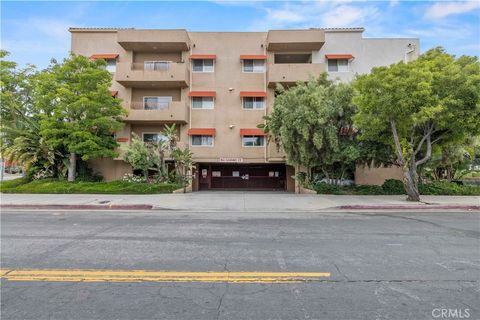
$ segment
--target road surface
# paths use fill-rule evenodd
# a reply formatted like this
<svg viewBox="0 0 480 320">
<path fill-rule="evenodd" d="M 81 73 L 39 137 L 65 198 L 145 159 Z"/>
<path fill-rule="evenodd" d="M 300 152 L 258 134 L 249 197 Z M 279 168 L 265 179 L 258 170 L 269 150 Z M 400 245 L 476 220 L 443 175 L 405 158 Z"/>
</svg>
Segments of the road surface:
<svg viewBox="0 0 480 320">
<path fill-rule="evenodd" d="M 112 212 L 56 211 L 1 211 L 1 266 L 3 274 L 1 282 L 1 319 L 299 319 L 455 319 L 454 314 L 474 319 L 480 318 L 479 298 L 480 256 L 480 217 L 478 212 L 290 212 L 286 213 L 258 212 L 218 212 L 204 213 L 169 211 Z"/>
</svg>

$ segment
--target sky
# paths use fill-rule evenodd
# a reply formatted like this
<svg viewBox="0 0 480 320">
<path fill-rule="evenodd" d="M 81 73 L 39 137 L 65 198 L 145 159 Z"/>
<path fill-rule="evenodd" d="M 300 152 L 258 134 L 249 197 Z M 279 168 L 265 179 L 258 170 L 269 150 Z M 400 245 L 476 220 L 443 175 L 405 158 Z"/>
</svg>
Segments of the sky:
<svg viewBox="0 0 480 320">
<path fill-rule="evenodd" d="M 16 61 L 20 66 L 30 63 L 40 68 L 46 67 L 52 58 L 59 60 L 68 55 L 70 47 L 70 38 L 69 27 L 131 27 L 139 29 L 186 29 L 190 31 L 266 31 L 270 29 L 341 27 L 365 27 L 364 38 L 407 37 L 419 38 L 422 53 L 431 47 L 442 46 L 450 53 L 457 55 L 463 54 L 480 56 L 480 0 L 470 1 L 334 1 L 319 0 L 315 1 L 171 1 L 48 1 L 10 1 L 0 0 L 1 18 L 1 48 L 10 52 L 10 60 Z"/>
</svg>

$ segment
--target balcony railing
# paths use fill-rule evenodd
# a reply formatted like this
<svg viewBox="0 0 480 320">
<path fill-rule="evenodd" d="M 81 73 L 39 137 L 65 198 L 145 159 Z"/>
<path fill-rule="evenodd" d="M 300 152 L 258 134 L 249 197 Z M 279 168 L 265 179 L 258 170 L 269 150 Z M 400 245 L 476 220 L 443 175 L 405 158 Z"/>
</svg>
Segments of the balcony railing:
<svg viewBox="0 0 480 320">
<path fill-rule="evenodd" d="M 144 103 L 141 101 L 134 101 L 129 106 L 129 113 L 125 120 L 131 122 L 137 122 L 142 123 L 155 122 L 178 123 L 184 124 L 188 122 L 189 116 L 189 109 L 184 101 L 161 102 L 149 106 L 149 108 L 144 108 Z"/>
<path fill-rule="evenodd" d="M 153 102 L 155 103 L 150 102 L 146 103 L 142 102 L 132 102 L 130 106 L 131 110 L 167 110 L 171 107 L 172 103 L 173 102 Z"/>
<path fill-rule="evenodd" d="M 117 68 L 115 76 L 116 80 L 121 84 L 127 87 L 142 88 L 151 87 L 152 82 L 156 82 L 156 87 L 174 88 L 179 87 L 188 87 L 189 78 L 188 63 L 179 62 L 157 61 L 149 61 L 147 62 L 121 62 L 117 64 Z"/>
</svg>

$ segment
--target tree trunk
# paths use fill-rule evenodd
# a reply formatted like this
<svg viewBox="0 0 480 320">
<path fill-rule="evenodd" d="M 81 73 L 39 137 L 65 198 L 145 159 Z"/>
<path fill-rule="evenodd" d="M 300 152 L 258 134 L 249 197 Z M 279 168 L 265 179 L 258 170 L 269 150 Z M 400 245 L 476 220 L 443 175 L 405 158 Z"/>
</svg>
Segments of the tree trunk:
<svg viewBox="0 0 480 320">
<path fill-rule="evenodd" d="M 75 181 L 76 169 L 76 154 L 74 153 L 70 153 L 68 171 L 68 182 L 73 182 Z"/>
<path fill-rule="evenodd" d="M 184 166 L 183 183 L 183 193 L 186 193 L 187 181 L 187 174 L 188 170 L 187 166 Z"/>
<path fill-rule="evenodd" d="M 148 170 L 145 170 L 143 171 L 146 182 L 147 183 L 149 183 Z"/>
<path fill-rule="evenodd" d="M 409 168 L 405 168 L 403 169 L 404 173 L 404 178 L 403 180 L 405 189 L 407 193 L 407 201 L 416 201 L 416 202 L 420 201 L 420 194 L 418 188 L 418 178 L 416 170 L 416 166 L 415 163 L 412 163 Z"/>
</svg>

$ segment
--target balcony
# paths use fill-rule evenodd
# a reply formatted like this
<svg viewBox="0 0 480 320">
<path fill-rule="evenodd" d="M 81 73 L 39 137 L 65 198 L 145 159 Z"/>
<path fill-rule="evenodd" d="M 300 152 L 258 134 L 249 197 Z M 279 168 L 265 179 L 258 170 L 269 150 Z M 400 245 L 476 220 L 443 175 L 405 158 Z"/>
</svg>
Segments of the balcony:
<svg viewBox="0 0 480 320">
<path fill-rule="evenodd" d="M 268 32 L 267 43 L 267 50 L 277 52 L 305 52 L 319 50 L 323 45 L 325 41 L 325 34 L 323 30 L 317 29 L 310 29 L 308 30 L 271 30 Z"/>
<path fill-rule="evenodd" d="M 156 123 L 160 122 L 169 123 L 177 123 L 184 124 L 188 123 L 189 116 L 187 104 L 183 101 L 175 101 L 168 103 L 158 103 L 158 105 L 148 106 L 154 109 L 145 110 L 143 102 L 132 102 L 130 106 L 129 113 L 125 120 L 126 121 L 132 123 Z"/>
<path fill-rule="evenodd" d="M 125 50 L 139 52 L 165 52 L 188 51 L 190 46 L 190 40 L 187 31 L 182 29 L 180 30 L 141 30 L 130 29 L 126 30 L 118 30 L 117 35 L 117 41 Z"/>
<path fill-rule="evenodd" d="M 267 73 L 268 85 L 271 88 L 275 88 L 277 82 L 287 86 L 294 85 L 298 81 L 308 81 L 312 77 L 318 77 L 322 73 L 326 71 L 325 64 L 307 63 L 302 64 L 299 63 L 295 64 L 269 64 Z"/>
<path fill-rule="evenodd" d="M 189 77 L 188 64 L 183 62 L 179 63 L 169 62 L 153 66 L 150 64 L 141 62 L 137 63 L 122 62 L 117 64 L 115 80 L 126 87 L 139 88 L 180 88 L 187 87 L 189 83 Z"/>
</svg>

